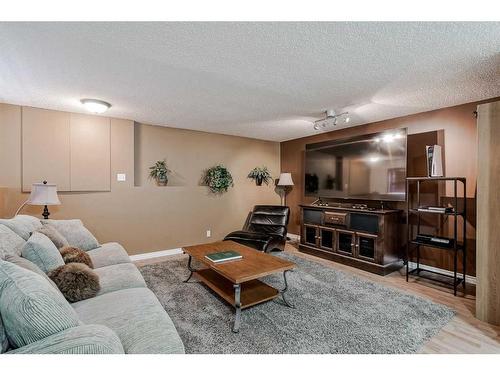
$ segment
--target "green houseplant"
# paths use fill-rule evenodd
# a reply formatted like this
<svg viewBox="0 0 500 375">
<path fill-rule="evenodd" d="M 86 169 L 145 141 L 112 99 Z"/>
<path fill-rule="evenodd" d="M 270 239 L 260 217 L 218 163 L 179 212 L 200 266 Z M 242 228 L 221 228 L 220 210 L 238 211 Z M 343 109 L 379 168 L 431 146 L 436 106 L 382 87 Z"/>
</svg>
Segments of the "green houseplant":
<svg viewBox="0 0 500 375">
<path fill-rule="evenodd" d="M 264 167 L 256 167 L 252 170 L 250 172 L 247 177 L 255 180 L 257 186 L 261 186 L 263 182 L 264 182 L 267 186 L 271 180 L 272 182 L 272 177 L 268 170 L 266 166 L 262 166 Z"/>
<path fill-rule="evenodd" d="M 215 194 L 221 194 L 227 192 L 230 187 L 234 186 L 233 178 L 228 170 L 222 165 L 217 165 L 206 170 L 203 179 L 203 183 L 208 186 L 211 192 Z"/>
<path fill-rule="evenodd" d="M 167 167 L 166 162 L 165 160 L 158 160 L 154 165 L 149 168 L 150 170 L 149 176 L 151 179 L 155 179 L 158 185 L 161 186 L 166 186 L 168 182 L 168 173 L 170 173 L 170 171 Z"/>
</svg>

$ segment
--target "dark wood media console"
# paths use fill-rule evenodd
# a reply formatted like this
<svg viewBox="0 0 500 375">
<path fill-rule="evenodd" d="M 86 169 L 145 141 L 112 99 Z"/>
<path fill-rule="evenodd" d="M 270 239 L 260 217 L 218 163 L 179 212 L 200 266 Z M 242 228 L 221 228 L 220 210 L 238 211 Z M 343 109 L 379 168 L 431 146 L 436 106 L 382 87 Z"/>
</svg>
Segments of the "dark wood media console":
<svg viewBox="0 0 500 375">
<path fill-rule="evenodd" d="M 402 256 L 403 252 L 402 241 L 405 235 L 400 233 L 402 228 L 400 223 L 402 210 L 384 209 L 363 209 L 347 207 L 340 205 L 321 206 L 315 205 L 301 205 L 301 231 L 299 251 L 382 275 L 386 275 L 403 266 Z"/>
</svg>

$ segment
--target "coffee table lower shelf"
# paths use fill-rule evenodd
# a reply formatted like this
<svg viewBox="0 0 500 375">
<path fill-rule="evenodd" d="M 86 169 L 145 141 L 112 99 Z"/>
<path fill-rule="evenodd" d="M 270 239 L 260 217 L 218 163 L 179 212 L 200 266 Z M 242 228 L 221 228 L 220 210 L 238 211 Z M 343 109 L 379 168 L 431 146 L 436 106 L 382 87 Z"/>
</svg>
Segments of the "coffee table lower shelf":
<svg viewBox="0 0 500 375">
<path fill-rule="evenodd" d="M 277 297 L 281 293 L 276 289 L 259 280 L 251 280 L 240 284 L 241 290 L 240 300 L 241 310 L 263 302 L 271 300 Z M 235 296 L 235 291 L 233 283 L 216 272 L 210 269 L 201 269 L 193 272 L 193 274 L 197 279 L 205 284 L 222 298 L 234 307 L 236 307 Z"/>
</svg>

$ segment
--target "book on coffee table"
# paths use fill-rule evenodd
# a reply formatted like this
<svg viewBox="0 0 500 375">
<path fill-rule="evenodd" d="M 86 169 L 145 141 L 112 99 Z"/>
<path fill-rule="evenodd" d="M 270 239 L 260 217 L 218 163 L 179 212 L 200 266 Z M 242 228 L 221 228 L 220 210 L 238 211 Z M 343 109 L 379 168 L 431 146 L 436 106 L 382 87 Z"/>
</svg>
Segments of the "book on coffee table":
<svg viewBox="0 0 500 375">
<path fill-rule="evenodd" d="M 230 250 L 226 251 L 224 251 L 205 255 L 205 259 L 206 258 L 215 263 L 218 263 L 233 260 L 241 259 L 242 257 L 238 252 Z"/>
</svg>

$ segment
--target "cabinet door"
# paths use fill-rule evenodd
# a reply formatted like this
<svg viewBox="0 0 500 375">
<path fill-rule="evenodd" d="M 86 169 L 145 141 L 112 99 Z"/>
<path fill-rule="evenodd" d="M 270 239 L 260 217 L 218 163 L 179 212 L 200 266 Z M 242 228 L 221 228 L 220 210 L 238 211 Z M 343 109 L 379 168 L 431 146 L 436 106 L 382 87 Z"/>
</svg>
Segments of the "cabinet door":
<svg viewBox="0 0 500 375">
<path fill-rule="evenodd" d="M 71 146 L 71 191 L 110 191 L 110 119 L 105 117 L 79 114 L 71 114 L 70 128 L 71 132 L 70 142 Z"/>
<path fill-rule="evenodd" d="M 57 184 L 58 191 L 70 191 L 70 113 L 35 108 L 27 107 L 22 107 L 22 190 L 25 192 L 30 192 L 32 183 L 37 183 L 45 181 Z"/>
<path fill-rule="evenodd" d="M 318 227 L 316 226 L 308 225 L 304 225 L 304 244 L 317 247 L 318 243 Z"/>
<path fill-rule="evenodd" d="M 335 232 L 333 229 L 325 228 L 321 227 L 320 229 L 319 227 L 319 247 L 325 250 L 330 251 L 334 251 L 335 236 Z"/>
<path fill-rule="evenodd" d="M 358 257 L 367 260 L 374 261 L 376 256 L 377 248 L 377 236 L 367 234 L 363 234 L 357 233 L 356 248 Z"/>
<path fill-rule="evenodd" d="M 340 253 L 346 255 L 354 255 L 355 239 L 355 233 L 349 231 L 337 230 L 336 243 L 336 250 Z"/>
</svg>

